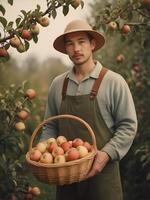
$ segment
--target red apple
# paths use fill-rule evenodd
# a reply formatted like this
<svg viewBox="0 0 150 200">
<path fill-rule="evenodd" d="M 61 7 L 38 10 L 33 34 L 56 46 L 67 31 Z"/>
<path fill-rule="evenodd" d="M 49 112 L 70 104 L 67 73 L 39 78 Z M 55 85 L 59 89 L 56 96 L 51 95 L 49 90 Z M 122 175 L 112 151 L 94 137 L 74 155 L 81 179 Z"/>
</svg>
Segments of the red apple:
<svg viewBox="0 0 150 200">
<path fill-rule="evenodd" d="M 29 89 L 25 92 L 25 96 L 29 98 L 31 100 L 35 98 L 36 97 L 36 93 L 34 89 Z"/>
<path fill-rule="evenodd" d="M 41 157 L 40 160 L 41 163 L 44 163 L 48 164 L 53 163 L 53 158 L 52 154 L 48 152 L 44 152 Z"/>
<path fill-rule="evenodd" d="M 65 137 L 61 135 L 57 137 L 56 140 L 58 145 L 60 146 L 63 142 L 67 141 L 66 137 Z"/>
<path fill-rule="evenodd" d="M 28 40 L 30 40 L 32 38 L 31 33 L 31 31 L 29 30 L 24 29 L 23 31 L 22 29 L 21 36 L 22 38 Z"/>
<path fill-rule="evenodd" d="M 127 34 L 131 31 L 130 28 L 130 26 L 126 24 L 124 26 L 123 24 L 122 30 L 121 28 L 122 33 Z"/>
<path fill-rule="evenodd" d="M 49 18 L 47 17 L 41 17 L 38 19 L 38 23 L 39 22 L 41 26 L 46 27 L 49 25 Z"/>
<path fill-rule="evenodd" d="M 32 187 L 30 191 L 30 193 L 36 196 L 40 195 L 41 193 L 39 187 Z"/>
<path fill-rule="evenodd" d="M 133 64 L 132 67 L 133 70 L 138 73 L 139 71 L 140 73 L 141 68 L 139 64 Z"/>
<path fill-rule="evenodd" d="M 71 149 L 72 145 L 72 144 L 68 142 L 70 141 L 65 141 L 67 142 L 63 142 L 61 145 L 61 146 L 64 151 L 65 152 L 69 150 L 70 147 Z"/>
<path fill-rule="evenodd" d="M 150 0 L 143 0 L 143 4 L 146 5 L 150 5 Z"/>
<path fill-rule="evenodd" d="M 125 58 L 123 54 L 119 54 L 116 58 L 117 63 L 121 63 L 124 62 Z"/>
<path fill-rule="evenodd" d="M 65 155 L 57 155 L 54 159 L 54 163 L 65 163 L 66 161 Z"/>
<path fill-rule="evenodd" d="M 64 155 L 64 150 L 59 146 L 55 148 L 54 149 L 52 152 L 53 157 L 56 157 L 58 155 Z"/>
<path fill-rule="evenodd" d="M 75 138 L 72 142 L 72 146 L 76 148 L 78 146 L 83 145 L 83 140 L 79 138 Z"/>
<path fill-rule="evenodd" d="M 19 38 L 15 36 L 14 37 L 10 39 L 10 44 L 11 46 L 16 48 L 19 47 L 20 43 L 21 43 Z"/>
<path fill-rule="evenodd" d="M 19 119 L 23 120 L 27 119 L 28 115 L 28 114 L 29 113 L 24 110 L 23 110 L 19 112 L 18 115 Z"/>
<path fill-rule="evenodd" d="M 73 147 L 71 148 L 67 151 L 65 155 L 66 155 L 66 161 L 71 161 L 79 159 L 79 155 L 80 157 L 79 152 L 76 148 Z"/>
<path fill-rule="evenodd" d="M 89 142 L 85 141 L 84 140 L 83 146 L 87 148 L 88 152 L 91 152 L 92 150 L 92 146 Z"/>
<path fill-rule="evenodd" d="M 81 158 L 85 157 L 88 153 L 88 151 L 86 147 L 84 146 L 78 146 L 77 149 L 79 152 L 79 157 Z"/>
<path fill-rule="evenodd" d="M 47 151 L 51 153 L 52 153 L 52 151 L 58 147 L 57 143 L 55 142 L 51 142 L 51 143 L 47 145 Z"/>
<path fill-rule="evenodd" d="M 30 154 L 30 159 L 34 161 L 39 161 L 42 155 L 42 153 L 37 149 L 33 149 Z"/>
<path fill-rule="evenodd" d="M 0 50 L 0 57 L 6 57 L 8 54 L 7 50 L 3 47 L 1 47 Z"/>
</svg>

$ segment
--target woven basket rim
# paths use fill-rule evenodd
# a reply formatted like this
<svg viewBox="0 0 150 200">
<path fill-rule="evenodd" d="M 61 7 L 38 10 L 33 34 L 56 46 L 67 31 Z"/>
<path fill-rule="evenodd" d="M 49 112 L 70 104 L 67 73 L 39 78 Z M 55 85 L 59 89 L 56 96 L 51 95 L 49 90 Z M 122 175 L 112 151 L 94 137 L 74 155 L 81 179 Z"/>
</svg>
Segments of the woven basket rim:
<svg viewBox="0 0 150 200">
<path fill-rule="evenodd" d="M 29 152 L 27 152 L 26 157 L 26 159 L 27 163 L 28 163 L 37 167 L 53 168 L 64 167 L 65 167 L 78 164 L 85 162 L 86 160 L 90 160 L 92 158 L 96 155 L 96 150 L 92 150 L 92 152 L 89 152 L 88 155 L 87 155 L 83 158 L 78 159 L 73 161 L 68 161 L 64 163 L 54 163 L 48 164 L 35 161 L 33 161 L 30 159 Z"/>
</svg>

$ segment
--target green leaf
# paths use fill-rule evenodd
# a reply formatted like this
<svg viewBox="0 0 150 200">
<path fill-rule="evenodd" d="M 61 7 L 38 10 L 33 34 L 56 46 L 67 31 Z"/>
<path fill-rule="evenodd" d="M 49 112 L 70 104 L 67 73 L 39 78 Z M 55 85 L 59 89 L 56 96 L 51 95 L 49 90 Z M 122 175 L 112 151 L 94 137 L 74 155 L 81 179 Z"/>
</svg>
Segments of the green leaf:
<svg viewBox="0 0 150 200">
<path fill-rule="evenodd" d="M 25 10 L 21 10 L 20 12 L 26 17 L 27 14 Z"/>
<path fill-rule="evenodd" d="M 7 20 L 3 17 L 0 16 L 0 21 L 2 24 L 4 28 L 5 28 L 7 24 Z"/>
<path fill-rule="evenodd" d="M 5 9 L 1 4 L 0 7 L 0 11 L 4 16 L 6 11 Z"/>
<path fill-rule="evenodd" d="M 38 42 L 38 38 L 37 35 L 33 35 L 33 40 L 36 44 Z"/>
<path fill-rule="evenodd" d="M 6 51 L 8 48 L 9 50 L 10 44 L 10 43 L 7 43 L 5 46 Z"/>
<path fill-rule="evenodd" d="M 52 17 L 55 19 L 57 15 L 57 13 L 55 9 L 53 9 L 52 12 Z"/>
<path fill-rule="evenodd" d="M 81 8 L 85 7 L 84 6 L 84 2 L 82 0 L 81 2 L 80 5 L 81 3 Z"/>
<path fill-rule="evenodd" d="M 65 6 L 67 5 L 63 6 L 63 13 L 65 17 L 68 13 L 69 11 L 69 6 Z"/>
<path fill-rule="evenodd" d="M 8 3 L 11 5 L 13 5 L 13 0 L 8 0 Z"/>
<path fill-rule="evenodd" d="M 29 42 L 25 40 L 25 46 L 26 52 L 29 48 L 30 44 Z"/>
<path fill-rule="evenodd" d="M 21 20 L 21 18 L 17 18 L 15 22 L 16 22 L 16 23 L 17 28 Z"/>
<path fill-rule="evenodd" d="M 37 4 L 37 10 L 39 11 L 41 9 L 40 5 Z"/>
</svg>

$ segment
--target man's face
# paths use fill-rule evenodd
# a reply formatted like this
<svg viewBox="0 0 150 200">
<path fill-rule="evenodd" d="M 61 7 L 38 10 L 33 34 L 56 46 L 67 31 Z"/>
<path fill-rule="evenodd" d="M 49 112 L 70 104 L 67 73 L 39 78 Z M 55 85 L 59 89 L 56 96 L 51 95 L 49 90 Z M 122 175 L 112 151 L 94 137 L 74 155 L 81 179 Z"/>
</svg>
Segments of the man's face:
<svg viewBox="0 0 150 200">
<path fill-rule="evenodd" d="M 94 50 L 95 46 L 95 40 L 93 39 L 90 41 L 88 36 L 86 32 L 73 32 L 75 33 L 70 33 L 66 35 L 65 40 L 65 45 L 66 51 L 68 55 L 72 61 L 75 65 L 81 65 L 87 62 L 92 56 L 92 51 Z"/>
</svg>

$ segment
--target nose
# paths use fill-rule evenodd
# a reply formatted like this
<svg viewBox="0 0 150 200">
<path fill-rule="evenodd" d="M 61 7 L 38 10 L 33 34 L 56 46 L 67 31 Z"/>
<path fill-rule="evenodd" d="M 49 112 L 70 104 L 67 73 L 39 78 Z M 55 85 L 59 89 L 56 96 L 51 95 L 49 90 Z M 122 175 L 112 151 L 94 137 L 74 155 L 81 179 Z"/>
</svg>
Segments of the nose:
<svg viewBox="0 0 150 200">
<path fill-rule="evenodd" d="M 74 43 L 74 51 L 77 52 L 80 50 L 80 45 L 78 43 Z"/>
</svg>

